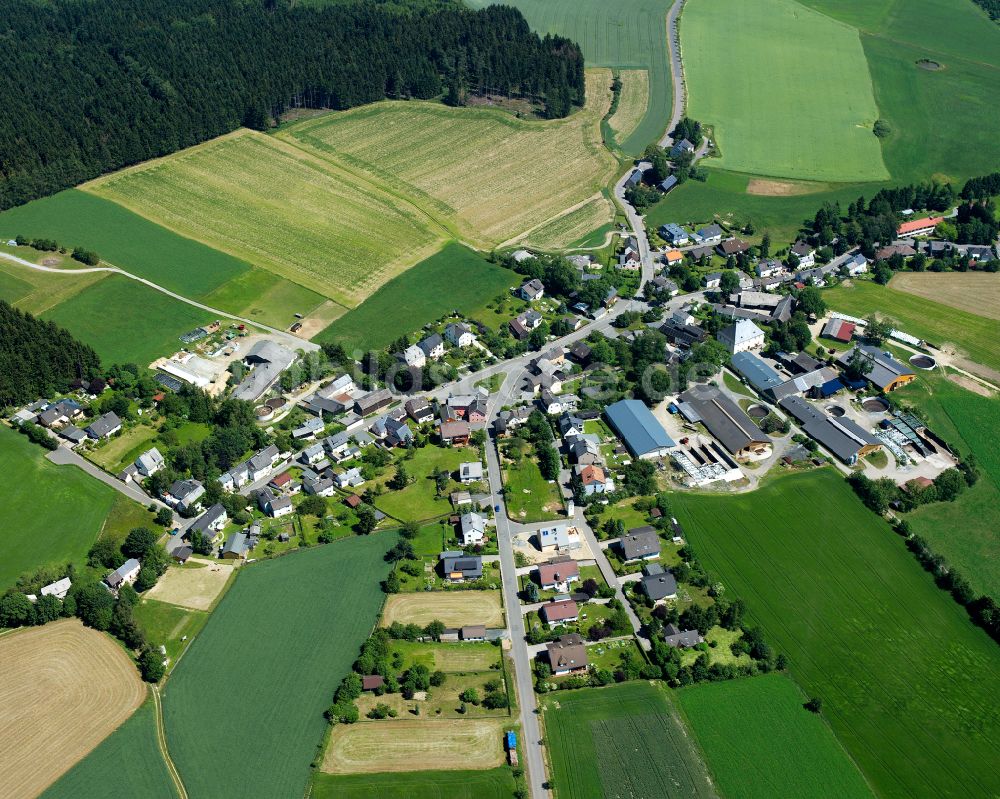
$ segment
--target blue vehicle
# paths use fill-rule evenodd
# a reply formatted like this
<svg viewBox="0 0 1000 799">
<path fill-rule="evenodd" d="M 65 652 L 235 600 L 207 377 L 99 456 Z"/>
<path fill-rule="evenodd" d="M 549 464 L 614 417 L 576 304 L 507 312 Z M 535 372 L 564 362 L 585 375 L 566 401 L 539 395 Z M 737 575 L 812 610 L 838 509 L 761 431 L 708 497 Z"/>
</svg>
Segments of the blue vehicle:
<svg viewBox="0 0 1000 799">
<path fill-rule="evenodd" d="M 500 511 L 500 505 L 498 504 L 497 503 L 494 507 L 494 511 L 497 513 L 501 512 Z"/>
</svg>

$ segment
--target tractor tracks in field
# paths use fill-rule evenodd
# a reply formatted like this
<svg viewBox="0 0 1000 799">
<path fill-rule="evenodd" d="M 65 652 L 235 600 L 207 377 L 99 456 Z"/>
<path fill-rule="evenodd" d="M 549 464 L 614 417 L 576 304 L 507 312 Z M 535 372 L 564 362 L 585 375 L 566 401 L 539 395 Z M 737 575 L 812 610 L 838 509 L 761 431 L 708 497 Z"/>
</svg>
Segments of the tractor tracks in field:
<svg viewBox="0 0 1000 799">
<path fill-rule="evenodd" d="M 158 685 L 153 685 L 151 688 L 155 707 L 157 742 L 159 750 L 178 795 L 179 799 L 189 799 L 185 786 L 177 768 L 171 758 L 168 749 L 162 711 L 162 702 Z"/>
</svg>

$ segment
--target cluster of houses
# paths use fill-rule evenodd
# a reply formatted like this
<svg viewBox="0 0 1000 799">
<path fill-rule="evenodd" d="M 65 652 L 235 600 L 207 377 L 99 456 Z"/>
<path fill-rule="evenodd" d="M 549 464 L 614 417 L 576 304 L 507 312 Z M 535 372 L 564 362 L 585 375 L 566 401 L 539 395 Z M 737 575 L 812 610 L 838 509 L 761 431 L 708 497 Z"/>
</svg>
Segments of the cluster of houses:
<svg viewBox="0 0 1000 799">
<path fill-rule="evenodd" d="M 15 411 L 9 419 L 13 425 L 36 424 L 48 430 L 74 447 L 86 441 L 100 441 L 108 439 L 122 430 L 122 421 L 116 413 L 108 411 L 84 424 L 85 410 L 75 399 L 63 398 L 53 401 L 39 400 Z"/>
</svg>

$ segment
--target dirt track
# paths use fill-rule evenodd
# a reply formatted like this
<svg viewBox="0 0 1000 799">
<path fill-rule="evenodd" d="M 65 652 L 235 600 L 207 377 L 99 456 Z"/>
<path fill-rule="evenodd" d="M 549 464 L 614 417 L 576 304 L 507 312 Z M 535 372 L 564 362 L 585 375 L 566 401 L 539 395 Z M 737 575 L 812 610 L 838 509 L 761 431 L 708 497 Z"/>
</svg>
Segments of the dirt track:
<svg viewBox="0 0 1000 799">
<path fill-rule="evenodd" d="M 13 633 L 0 638 L 0 791 L 6 799 L 37 796 L 120 725 L 138 708 L 148 693 L 133 663 L 111 637 L 87 628 L 73 618 Z"/>
</svg>

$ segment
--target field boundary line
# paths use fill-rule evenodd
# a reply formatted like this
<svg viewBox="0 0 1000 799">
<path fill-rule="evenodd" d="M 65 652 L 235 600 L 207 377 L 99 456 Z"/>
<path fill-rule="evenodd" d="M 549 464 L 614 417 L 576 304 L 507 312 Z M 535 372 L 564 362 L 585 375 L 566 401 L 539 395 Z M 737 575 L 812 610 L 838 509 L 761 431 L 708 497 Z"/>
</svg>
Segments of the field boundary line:
<svg viewBox="0 0 1000 799">
<path fill-rule="evenodd" d="M 189 799 L 181 776 L 170 756 L 167 745 L 162 710 L 162 704 L 158 686 L 152 684 L 151 691 L 153 696 L 156 715 L 157 745 L 180 799 Z"/>
<path fill-rule="evenodd" d="M 604 198 L 604 195 L 601 190 L 586 198 L 548 218 L 514 237 L 497 245 L 495 249 L 500 249 L 514 244 L 526 238 L 541 228 L 552 222 L 554 222 L 594 201 Z"/>
</svg>

